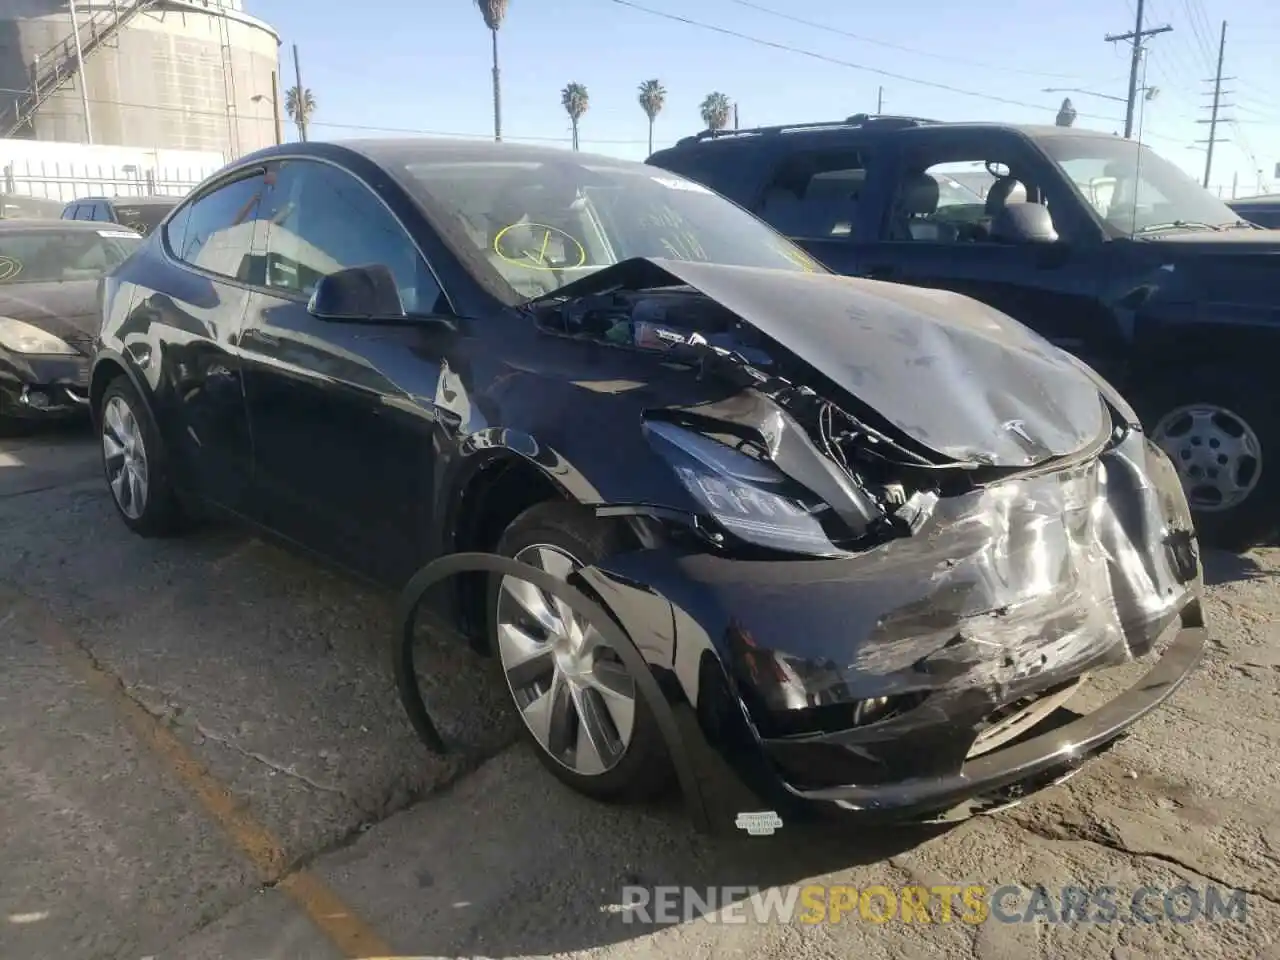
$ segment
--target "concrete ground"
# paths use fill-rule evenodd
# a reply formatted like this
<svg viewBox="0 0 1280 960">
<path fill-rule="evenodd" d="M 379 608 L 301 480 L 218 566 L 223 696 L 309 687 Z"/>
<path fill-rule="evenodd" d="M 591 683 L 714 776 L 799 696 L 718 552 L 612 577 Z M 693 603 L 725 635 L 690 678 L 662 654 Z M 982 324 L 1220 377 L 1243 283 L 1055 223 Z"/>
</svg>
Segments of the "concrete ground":
<svg viewBox="0 0 1280 960">
<path fill-rule="evenodd" d="M 112 511 L 90 439 L 74 430 L 0 442 L 0 957 L 268 960 L 388 956 L 772 958 L 1280 957 L 1280 549 L 1210 558 L 1213 647 L 1195 678 L 1109 755 L 1019 808 L 940 833 L 878 831 L 861 841 L 708 840 L 693 834 L 676 802 L 636 810 L 593 805 L 557 785 L 520 742 L 486 666 L 449 644 L 433 650 L 434 707 L 466 737 L 468 754 L 446 765 L 420 747 L 401 712 L 386 659 L 391 613 L 388 599 L 232 530 L 212 530 L 178 541 L 148 542 L 129 535 Z M 625 885 L 778 886 L 809 882 L 856 885 L 1116 887 L 1121 917 L 1116 923 L 730 923 L 712 915 L 680 923 L 635 923 L 619 907 Z M 1133 890 L 1181 886 L 1246 891 L 1244 920 L 1136 922 L 1126 907 Z"/>
</svg>

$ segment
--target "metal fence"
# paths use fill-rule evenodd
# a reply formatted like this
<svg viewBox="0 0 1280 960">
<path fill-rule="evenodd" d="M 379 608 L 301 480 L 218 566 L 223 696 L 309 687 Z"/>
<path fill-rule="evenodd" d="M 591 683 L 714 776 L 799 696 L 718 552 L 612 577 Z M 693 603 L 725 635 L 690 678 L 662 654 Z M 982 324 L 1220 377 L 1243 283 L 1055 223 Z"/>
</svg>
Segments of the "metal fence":
<svg viewBox="0 0 1280 960">
<path fill-rule="evenodd" d="M 195 167 L 162 167 L 139 164 L 109 165 L 94 165 L 41 161 L 17 161 L 3 165 L 0 192 L 10 195 L 49 199 L 65 202 L 85 196 L 105 196 L 183 195 L 217 169 Z"/>
</svg>

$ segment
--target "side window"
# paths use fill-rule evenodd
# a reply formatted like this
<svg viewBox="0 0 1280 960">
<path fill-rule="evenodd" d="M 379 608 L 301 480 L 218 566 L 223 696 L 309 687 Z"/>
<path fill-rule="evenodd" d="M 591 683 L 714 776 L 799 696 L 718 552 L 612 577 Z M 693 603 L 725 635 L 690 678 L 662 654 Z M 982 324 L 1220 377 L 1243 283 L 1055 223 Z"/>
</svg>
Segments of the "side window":
<svg viewBox="0 0 1280 960">
<path fill-rule="evenodd" d="M 109 205 L 105 202 L 99 202 L 94 205 L 92 219 L 96 221 L 109 222 L 112 218 Z"/>
<path fill-rule="evenodd" d="M 196 199 L 170 224 L 166 237 L 175 256 L 199 268 L 248 283 L 261 283 L 261 277 L 255 275 L 251 249 L 264 189 L 264 178 L 261 173 L 227 183 Z M 179 229 L 183 233 L 180 245 L 176 242 Z"/>
<path fill-rule="evenodd" d="M 316 161 L 291 160 L 281 162 L 275 171 L 274 183 L 264 218 L 269 223 L 266 241 L 266 285 L 293 294 L 308 296 L 321 277 L 345 268 L 377 264 L 387 267 L 394 275 L 406 313 L 447 312 L 447 304 L 430 270 L 402 226 L 367 186 L 350 174 L 334 166 Z"/>
<path fill-rule="evenodd" d="M 884 240 L 955 244 L 991 243 L 991 224 L 1006 203 L 1030 202 L 1049 207 L 1049 201 L 1041 182 L 1040 169 L 1029 154 L 1008 143 L 961 144 L 951 141 L 912 151 L 903 162 L 882 235 Z"/>
<path fill-rule="evenodd" d="M 850 236 L 855 220 L 855 212 L 866 174 L 866 157 L 860 150 L 841 149 L 793 154 L 784 161 L 768 184 L 757 208 L 758 215 L 776 229 L 788 237 L 813 239 Z"/>
<path fill-rule="evenodd" d="M 74 204 L 68 204 L 63 210 L 60 217 L 62 219 L 75 219 L 75 215 L 78 205 L 73 203 Z"/>
</svg>

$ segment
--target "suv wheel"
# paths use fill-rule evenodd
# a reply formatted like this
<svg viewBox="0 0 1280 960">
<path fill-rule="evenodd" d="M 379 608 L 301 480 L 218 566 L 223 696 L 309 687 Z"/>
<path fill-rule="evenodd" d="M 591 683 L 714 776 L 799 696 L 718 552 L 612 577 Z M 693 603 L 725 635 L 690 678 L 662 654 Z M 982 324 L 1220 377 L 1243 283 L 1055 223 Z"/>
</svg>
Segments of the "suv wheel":
<svg viewBox="0 0 1280 960">
<path fill-rule="evenodd" d="M 636 800 L 658 793 L 669 781 L 669 760 L 656 720 L 626 667 L 589 623 L 527 582 L 511 577 L 493 577 L 489 606 L 490 644 L 527 733 L 544 765 L 560 780 L 581 793 L 600 799 Z M 566 580 L 573 572 L 622 548 L 621 530 L 573 503 L 551 502 L 535 505 L 520 515 L 505 532 L 496 551 Z"/>
<path fill-rule="evenodd" d="M 168 468 L 167 456 L 158 428 L 131 382 L 123 375 L 117 377 L 105 388 L 96 420 L 100 437 L 104 472 L 114 505 L 123 521 L 133 532 L 146 537 L 168 536 L 182 531 L 184 519 Z"/>
<path fill-rule="evenodd" d="M 1268 540 L 1280 525 L 1280 411 L 1265 401 L 1266 393 L 1245 382 L 1228 382 L 1225 377 L 1165 390 L 1145 403 L 1150 438 L 1166 452 L 1178 469 L 1200 538 L 1210 545 L 1239 551 Z"/>
</svg>

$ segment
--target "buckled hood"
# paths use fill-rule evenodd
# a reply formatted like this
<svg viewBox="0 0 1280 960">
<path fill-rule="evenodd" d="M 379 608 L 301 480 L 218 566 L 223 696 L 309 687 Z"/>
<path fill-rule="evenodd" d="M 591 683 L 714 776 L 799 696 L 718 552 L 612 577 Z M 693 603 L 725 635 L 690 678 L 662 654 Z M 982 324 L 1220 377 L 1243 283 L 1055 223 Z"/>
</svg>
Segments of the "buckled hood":
<svg viewBox="0 0 1280 960">
<path fill-rule="evenodd" d="M 570 297 L 614 289 L 686 285 L 714 300 L 878 414 L 914 440 L 948 459 L 1021 468 L 1078 452 L 1096 442 L 1108 427 L 1108 414 L 1097 385 L 1077 361 L 1017 322 L 973 299 L 952 293 L 834 275 L 639 258 L 611 266 L 557 290 L 553 297 Z"/>
</svg>

